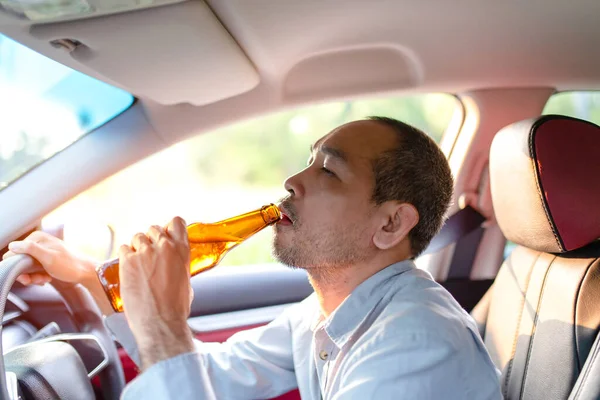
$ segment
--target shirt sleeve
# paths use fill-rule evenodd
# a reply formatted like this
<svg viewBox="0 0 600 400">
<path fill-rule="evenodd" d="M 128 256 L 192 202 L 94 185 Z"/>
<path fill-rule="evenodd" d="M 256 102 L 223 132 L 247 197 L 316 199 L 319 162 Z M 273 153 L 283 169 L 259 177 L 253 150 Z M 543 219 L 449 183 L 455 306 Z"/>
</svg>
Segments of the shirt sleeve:
<svg viewBox="0 0 600 400">
<path fill-rule="evenodd" d="M 459 356 L 459 350 L 439 336 L 428 332 L 409 333 L 405 332 L 392 337 L 385 335 L 373 338 L 372 342 L 353 355 L 346 368 L 341 371 L 340 390 L 332 395 L 332 400 L 369 399 L 413 399 L 417 400 L 438 399 L 452 400 L 473 399 L 497 400 L 502 399 L 495 375 L 488 380 L 482 378 L 477 387 L 470 385 L 471 379 L 466 377 L 473 365 L 468 365 L 468 361 Z"/>
<path fill-rule="evenodd" d="M 291 330 L 288 314 L 292 307 L 268 325 L 234 334 L 226 343 L 205 343 L 195 340 L 197 352 L 183 354 L 160 362 L 152 366 L 128 385 L 121 396 L 122 400 L 154 398 L 167 399 L 228 399 L 271 398 L 287 392 L 297 387 L 293 363 Z"/>
</svg>

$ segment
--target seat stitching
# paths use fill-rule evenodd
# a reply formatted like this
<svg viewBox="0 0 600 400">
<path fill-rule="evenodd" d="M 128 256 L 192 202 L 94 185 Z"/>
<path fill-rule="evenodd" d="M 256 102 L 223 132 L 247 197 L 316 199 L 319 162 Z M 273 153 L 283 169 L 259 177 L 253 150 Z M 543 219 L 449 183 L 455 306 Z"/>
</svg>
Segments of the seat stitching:
<svg viewBox="0 0 600 400">
<path fill-rule="evenodd" d="M 544 293 L 548 275 L 556 259 L 556 255 L 550 263 L 550 264 L 546 271 L 540 292 L 536 309 L 536 313 L 534 321 L 533 328 L 530 339 L 525 365 L 522 385 L 521 388 L 521 392 L 519 397 L 522 399 L 523 397 L 526 380 L 528 373 L 529 361 L 530 363 L 532 349 L 535 337 L 537 325 L 538 325 L 541 304 Z"/>
<path fill-rule="evenodd" d="M 533 266 L 528 273 L 525 282 L 521 305 L 518 316 L 516 329 L 511 352 L 511 358 L 509 361 L 508 365 L 506 378 L 503 385 L 504 397 L 508 399 L 508 385 L 509 383 L 515 356 L 517 343 L 519 334 L 520 326 L 522 319 L 523 312 L 525 307 L 526 297 L 532 273 L 542 253 L 538 253 L 537 259 L 533 262 Z M 512 253 L 510 257 L 512 263 Z"/>
<path fill-rule="evenodd" d="M 559 249 L 561 252 L 565 251 L 564 247 L 560 239 L 550 213 L 550 211 L 541 187 L 541 181 L 536 161 L 537 157 L 533 143 L 534 143 L 535 130 L 539 127 L 539 124 L 535 124 L 531 129 L 528 139 L 529 149 L 532 166 L 532 168 L 535 173 L 535 179 L 537 191 L 541 201 L 542 207 L 546 216 L 547 220 L 557 244 Z"/>
</svg>

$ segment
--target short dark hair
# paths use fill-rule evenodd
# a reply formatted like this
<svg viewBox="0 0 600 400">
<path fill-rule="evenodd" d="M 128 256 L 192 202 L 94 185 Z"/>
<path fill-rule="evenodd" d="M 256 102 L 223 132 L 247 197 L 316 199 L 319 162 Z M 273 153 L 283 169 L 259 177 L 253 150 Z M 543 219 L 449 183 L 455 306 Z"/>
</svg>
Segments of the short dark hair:
<svg viewBox="0 0 600 400">
<path fill-rule="evenodd" d="M 419 221 L 409 234 L 413 259 L 426 249 L 432 239 L 439 231 L 442 225 L 452 197 L 453 187 L 453 180 L 451 171 L 446 157 L 434 140 L 419 129 L 397 120 L 386 117 L 372 116 L 367 119 L 389 126 L 397 134 L 398 142 L 397 147 L 384 153 L 372 162 L 375 179 L 375 186 L 372 199 L 377 205 L 392 200 L 409 203 L 415 207 L 419 214 Z"/>
</svg>

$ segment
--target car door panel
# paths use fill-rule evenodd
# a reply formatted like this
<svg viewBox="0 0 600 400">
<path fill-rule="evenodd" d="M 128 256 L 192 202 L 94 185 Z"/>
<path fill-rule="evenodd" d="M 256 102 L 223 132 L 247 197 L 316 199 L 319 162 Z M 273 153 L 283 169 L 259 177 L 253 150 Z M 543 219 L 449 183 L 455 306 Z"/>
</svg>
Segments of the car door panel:
<svg viewBox="0 0 600 400">
<path fill-rule="evenodd" d="M 301 301 L 313 292 L 305 271 L 298 269 L 293 269 L 276 264 L 267 264 L 265 265 L 219 267 L 205 273 L 196 276 L 191 280 L 194 296 L 191 312 L 191 317 L 203 316 L 293 303 Z"/>
</svg>

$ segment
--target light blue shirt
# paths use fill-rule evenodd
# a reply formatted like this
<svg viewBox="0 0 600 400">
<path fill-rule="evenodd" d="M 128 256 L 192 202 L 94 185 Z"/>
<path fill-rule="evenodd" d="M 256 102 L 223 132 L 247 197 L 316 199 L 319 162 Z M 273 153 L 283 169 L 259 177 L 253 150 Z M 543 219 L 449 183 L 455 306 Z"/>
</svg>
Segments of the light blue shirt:
<svg viewBox="0 0 600 400">
<path fill-rule="evenodd" d="M 323 400 L 404 399 L 461 399 L 502 399 L 498 372 L 489 356 L 472 319 L 445 289 L 435 282 L 427 272 L 417 269 L 410 260 L 388 266 L 359 285 L 328 318 L 322 318 L 315 294 L 289 309 L 268 325 L 236 334 L 223 344 L 197 342 L 197 352 L 180 355 L 154 365 L 128 385 L 121 399 L 268 399 L 298 388 L 303 399 Z"/>
</svg>

